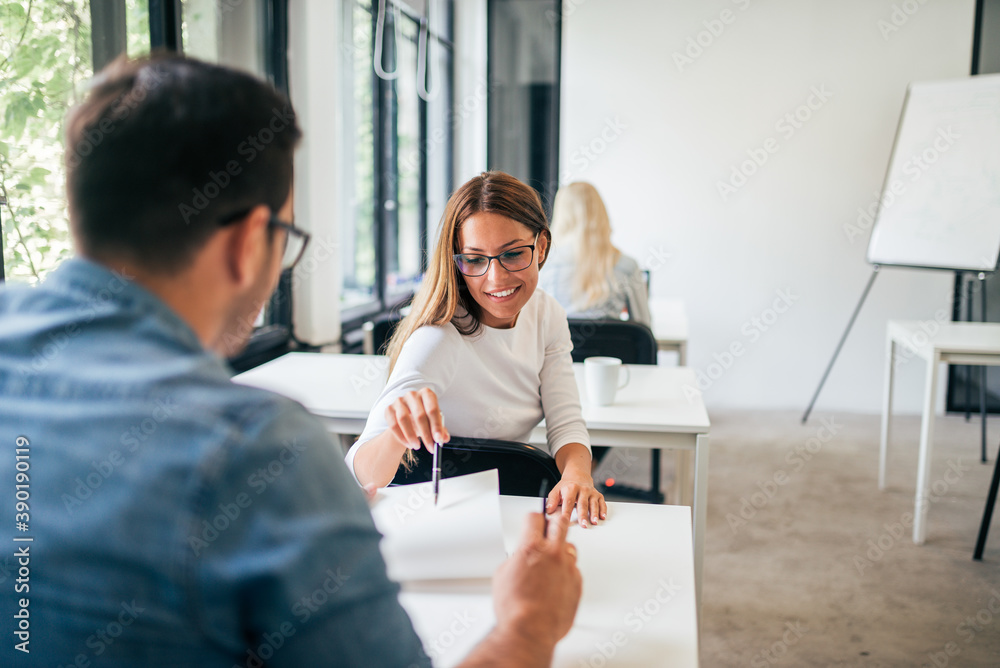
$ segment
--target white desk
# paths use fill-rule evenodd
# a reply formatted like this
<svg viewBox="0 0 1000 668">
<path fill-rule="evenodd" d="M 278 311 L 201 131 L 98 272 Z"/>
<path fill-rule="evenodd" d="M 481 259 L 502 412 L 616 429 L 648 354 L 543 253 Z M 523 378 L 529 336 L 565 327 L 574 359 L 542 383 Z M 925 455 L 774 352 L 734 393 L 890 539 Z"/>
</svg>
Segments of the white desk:
<svg viewBox="0 0 1000 668">
<path fill-rule="evenodd" d="M 684 303 L 682 300 L 650 299 L 649 304 L 652 322 L 651 327 L 658 346 L 658 350 L 676 350 L 679 358 L 678 362 L 680 366 L 687 366 L 688 321 Z"/>
<path fill-rule="evenodd" d="M 589 405 L 581 364 L 574 364 L 585 420 L 594 445 L 678 449 L 694 452 L 693 524 L 694 568 L 699 593 L 700 589 L 707 504 L 708 455 L 710 423 L 701 395 L 686 397 L 683 387 L 697 388 L 694 371 L 687 368 L 629 364 L 630 382 L 617 393 L 615 405 L 600 407 Z M 384 356 L 290 353 L 235 377 L 233 381 L 274 391 L 299 401 L 312 413 L 322 418 L 331 432 L 339 434 L 361 434 L 370 411 L 385 384 L 388 362 Z M 532 432 L 531 443 L 545 443 L 544 422 Z"/>
<path fill-rule="evenodd" d="M 945 323 L 890 320 L 887 327 L 884 393 L 878 479 L 879 488 L 884 490 L 887 452 L 891 429 L 892 395 L 897 349 L 903 347 L 927 362 L 914 512 L 913 543 L 920 544 L 925 542 L 930 480 L 930 472 L 935 414 L 938 373 L 941 363 L 968 365 L 1000 365 L 1000 323 Z"/>
<path fill-rule="evenodd" d="M 577 546 L 579 567 L 583 576 L 583 596 L 572 631 L 557 645 L 554 667 L 605 666 L 648 668 L 655 666 L 690 667 L 698 666 L 698 634 L 692 552 L 685 538 L 691 534 L 690 515 L 681 507 L 609 502 L 608 520 L 598 528 L 584 530 L 577 526 L 571 527 L 568 539 Z M 454 666 L 486 635 L 495 622 L 489 582 L 463 580 L 406 585 L 400 598 L 436 667 Z M 538 511 L 539 500 L 520 497 L 500 497 L 507 551 L 517 546 L 526 514 Z"/>
</svg>

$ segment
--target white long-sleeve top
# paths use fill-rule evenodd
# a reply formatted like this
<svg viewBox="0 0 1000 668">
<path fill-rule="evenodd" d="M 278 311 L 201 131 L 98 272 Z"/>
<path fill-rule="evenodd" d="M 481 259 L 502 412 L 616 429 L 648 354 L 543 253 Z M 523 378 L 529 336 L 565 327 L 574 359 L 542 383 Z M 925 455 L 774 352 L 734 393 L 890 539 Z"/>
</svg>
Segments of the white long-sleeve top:
<svg viewBox="0 0 1000 668">
<path fill-rule="evenodd" d="M 420 327 L 407 340 L 383 391 L 370 412 L 365 430 L 345 457 L 349 470 L 354 472 L 354 458 L 360 446 L 388 429 L 384 411 L 394 400 L 409 391 L 430 388 L 437 396 L 446 427 L 452 436 L 509 440 L 526 443 L 532 430 L 544 417 L 546 421 L 548 450 L 553 455 L 566 444 L 578 442 L 590 448 L 590 440 L 582 414 L 571 358 L 572 345 L 565 312 L 551 296 L 537 288 L 518 316 L 515 326 L 508 329 L 482 328 L 481 332 L 470 336 L 462 335 L 453 324 Z"/>
</svg>

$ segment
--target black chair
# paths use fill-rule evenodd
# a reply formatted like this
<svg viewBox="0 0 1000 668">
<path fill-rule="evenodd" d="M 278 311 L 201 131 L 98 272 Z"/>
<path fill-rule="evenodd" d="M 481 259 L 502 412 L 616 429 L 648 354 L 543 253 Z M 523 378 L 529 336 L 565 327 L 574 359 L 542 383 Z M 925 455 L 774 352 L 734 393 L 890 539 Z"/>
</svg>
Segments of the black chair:
<svg viewBox="0 0 1000 668">
<path fill-rule="evenodd" d="M 655 365 L 657 361 L 657 343 L 651 330 L 646 326 L 628 321 L 608 320 L 569 319 L 570 336 L 574 347 L 572 354 L 573 362 L 581 362 L 588 357 L 597 356 L 612 356 L 621 359 L 624 364 L 640 364 Z"/>
<path fill-rule="evenodd" d="M 646 326 L 633 322 L 614 320 L 569 319 L 570 334 L 573 345 L 572 357 L 574 362 L 583 362 L 587 357 L 608 356 L 619 358 L 626 364 L 641 364 L 652 365 L 657 363 L 657 343 L 651 330 Z M 655 503 L 662 503 L 664 499 L 660 486 L 661 449 L 654 449 L 651 453 L 651 481 L 649 490 L 623 485 L 615 485 L 611 480 L 597 484 L 601 491 Z M 593 446 L 594 462 L 600 462 L 610 449 L 602 446 Z"/>
<path fill-rule="evenodd" d="M 561 474 L 552 456 L 538 447 L 516 442 L 499 440 L 453 437 L 440 451 L 441 478 L 446 478 L 495 469 L 499 471 L 499 486 L 501 494 L 531 497 L 539 497 L 543 482 L 547 490 L 551 490 L 561 478 Z M 426 482 L 432 479 L 432 454 L 425 449 L 414 451 L 417 460 L 408 471 L 402 464 L 391 484 L 393 486 Z"/>
</svg>

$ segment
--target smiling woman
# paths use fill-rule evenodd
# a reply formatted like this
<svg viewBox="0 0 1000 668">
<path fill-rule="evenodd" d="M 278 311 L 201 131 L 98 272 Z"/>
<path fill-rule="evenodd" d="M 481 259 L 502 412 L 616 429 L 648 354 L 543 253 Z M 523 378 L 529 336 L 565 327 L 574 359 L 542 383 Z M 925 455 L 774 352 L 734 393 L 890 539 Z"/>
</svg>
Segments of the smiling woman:
<svg viewBox="0 0 1000 668">
<path fill-rule="evenodd" d="M 494 249 L 497 255 L 464 252 L 454 256 L 458 268 L 464 277 L 464 283 L 470 295 L 482 309 L 481 322 L 488 327 L 507 328 L 514 326 L 517 316 L 537 287 L 539 271 L 525 271 L 533 266 L 534 248 L 539 247 L 539 258 L 543 261 L 548 243 L 547 237 L 536 233 L 533 240 L 530 227 L 499 214 L 482 212 L 467 219 L 458 234 L 462 251 L 478 251 Z M 532 239 L 531 245 L 524 243 Z"/>
<path fill-rule="evenodd" d="M 548 447 L 563 477 L 549 494 L 547 507 L 550 514 L 559 508 L 567 519 L 575 507 L 582 526 L 595 525 L 607 512 L 603 497 L 592 485 L 589 436 L 583 421 L 572 364 L 570 336 L 565 313 L 554 299 L 537 288 L 539 271 L 551 245 L 548 224 L 537 192 L 513 177 L 499 172 L 486 172 L 464 184 L 450 197 L 426 279 L 414 299 L 412 313 L 400 323 L 389 345 L 390 377 L 370 415 L 363 434 L 348 455 L 348 463 L 360 483 L 386 485 L 392 480 L 402 462 L 409 462 L 409 451 L 449 441 L 450 435 L 525 442 L 542 419 L 546 421 Z"/>
</svg>

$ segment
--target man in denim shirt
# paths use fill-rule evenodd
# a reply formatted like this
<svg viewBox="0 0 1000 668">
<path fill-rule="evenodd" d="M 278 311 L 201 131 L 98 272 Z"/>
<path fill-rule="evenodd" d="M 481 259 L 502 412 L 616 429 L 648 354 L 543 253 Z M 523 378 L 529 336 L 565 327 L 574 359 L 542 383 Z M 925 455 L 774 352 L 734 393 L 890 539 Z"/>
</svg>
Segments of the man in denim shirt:
<svg viewBox="0 0 1000 668">
<path fill-rule="evenodd" d="M 292 224 L 292 156 L 300 133 L 287 100 L 251 76 L 179 57 L 117 62 L 104 71 L 67 123 L 67 186 L 72 230 L 80 257 L 66 261 L 39 288 L 0 290 L 0 487 L 4 548 L 0 561 L 3 666 L 430 666 L 386 571 L 366 501 L 322 425 L 293 400 L 231 383 L 223 358 L 240 350 L 280 274 L 298 261 L 309 238 Z M 552 522 L 546 537 L 540 515 L 532 517 L 522 545 L 493 578 L 498 624 L 463 665 L 546 666 L 556 643 L 569 630 L 581 590 L 574 549 L 565 542 L 566 523 Z"/>
</svg>

